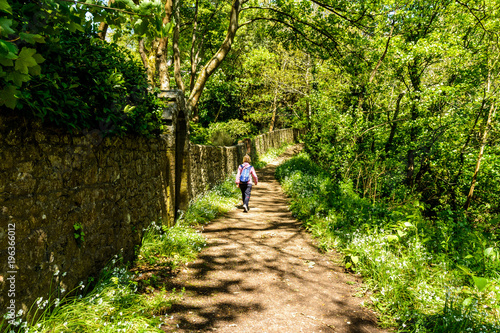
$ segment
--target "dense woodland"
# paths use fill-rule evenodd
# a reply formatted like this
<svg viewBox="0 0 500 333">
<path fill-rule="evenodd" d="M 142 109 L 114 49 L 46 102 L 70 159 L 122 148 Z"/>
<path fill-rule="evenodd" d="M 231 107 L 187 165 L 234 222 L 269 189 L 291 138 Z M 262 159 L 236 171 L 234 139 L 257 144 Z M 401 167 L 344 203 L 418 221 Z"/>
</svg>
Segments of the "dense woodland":
<svg viewBox="0 0 500 333">
<path fill-rule="evenodd" d="M 0 0 L 0 51 L 1 113 L 34 117 L 67 130 L 100 129 L 104 135 L 124 135 L 128 132 L 151 136 L 161 132 L 161 102 L 155 96 L 160 90 L 177 89 L 184 91 L 190 113 L 191 140 L 196 143 L 230 144 L 241 138 L 283 127 L 303 128 L 306 153 L 283 169 L 281 178 L 305 183 L 302 189 L 288 193 L 296 198 L 294 211 L 319 237 L 330 234 L 323 243 L 326 250 L 335 246 L 345 251 L 347 268 L 369 275 L 369 255 L 355 247 L 356 234 L 379 236 L 378 247 L 394 250 L 391 255 L 415 265 L 407 273 L 408 282 L 423 273 L 414 267 L 427 267 L 425 284 L 432 292 L 430 304 L 413 298 L 423 291 L 399 284 L 400 290 L 387 294 L 392 279 L 373 280 L 373 289 L 379 293 L 373 302 L 375 309 L 387 317 L 383 321 L 404 331 L 498 331 L 500 303 L 500 256 L 498 227 L 500 208 L 500 151 L 497 110 L 500 67 L 500 2 L 493 0 L 375 0 L 365 1 L 329 0 L 245 0 L 223 1 L 193 0 L 105 0 L 70 1 Z M 459 316 L 461 326 L 449 326 L 448 319 Z M 304 180 L 309 171 L 315 180 Z M 418 248 L 419 256 L 407 254 Z M 380 251 L 370 255 L 383 257 Z"/>
</svg>

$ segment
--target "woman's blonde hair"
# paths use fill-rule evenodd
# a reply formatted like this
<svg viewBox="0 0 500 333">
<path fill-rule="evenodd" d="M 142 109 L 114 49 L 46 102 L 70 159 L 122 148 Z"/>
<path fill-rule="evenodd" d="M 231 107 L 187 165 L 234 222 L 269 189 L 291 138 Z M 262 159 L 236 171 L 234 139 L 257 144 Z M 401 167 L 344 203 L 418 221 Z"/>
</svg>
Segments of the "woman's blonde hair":
<svg viewBox="0 0 500 333">
<path fill-rule="evenodd" d="M 251 163 L 251 159 L 249 155 L 245 155 L 243 158 L 243 163 L 247 162 L 250 163 Z"/>
</svg>

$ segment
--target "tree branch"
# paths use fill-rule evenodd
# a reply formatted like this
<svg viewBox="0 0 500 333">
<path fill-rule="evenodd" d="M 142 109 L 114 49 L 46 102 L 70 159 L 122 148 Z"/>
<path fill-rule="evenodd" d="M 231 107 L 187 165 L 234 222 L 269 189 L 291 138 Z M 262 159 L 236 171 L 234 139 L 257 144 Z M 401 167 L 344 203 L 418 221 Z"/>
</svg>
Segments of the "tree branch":
<svg viewBox="0 0 500 333">
<path fill-rule="evenodd" d="M 482 19 L 479 19 L 473 11 L 473 9 L 467 4 L 460 2 L 462 1 L 456 0 L 456 2 L 462 6 L 466 7 L 467 9 L 477 21 L 482 28 L 485 32 L 490 32 L 484 26 L 481 20 Z M 475 9 L 477 10 L 475 11 L 481 11 L 479 10 Z"/>
<path fill-rule="evenodd" d="M 308 22 L 298 19 L 295 17 L 285 12 L 269 7 L 248 7 L 242 10 L 251 9 L 268 10 L 287 17 L 293 21 L 303 24 L 311 28 L 320 34 L 325 36 L 332 41 L 337 45 L 338 44 L 335 40 L 333 36 L 327 33 L 322 29 L 319 28 Z M 285 24 L 283 21 L 276 19 L 273 20 Z M 287 23 L 286 24 L 290 26 L 290 25 L 291 24 Z M 296 28 L 293 30 L 297 30 Z"/>
<path fill-rule="evenodd" d="M 365 30 L 367 27 L 363 25 L 357 23 L 366 15 L 362 15 L 356 20 L 355 21 L 350 19 L 346 16 L 339 13 L 340 9 L 335 8 L 332 6 L 321 2 L 317 0 L 310 0 L 317 5 L 330 11 L 339 17 L 354 25 L 359 28 L 359 26 L 363 27 Z"/>
<path fill-rule="evenodd" d="M 299 34 L 306 40 L 312 44 L 316 45 L 317 47 L 325 49 L 323 45 L 316 42 L 312 40 L 303 32 L 297 29 L 297 28 L 290 24 L 280 20 L 274 18 L 260 17 L 256 17 L 244 23 L 240 24 L 240 27 L 247 25 L 248 25 L 257 21 L 264 20 L 276 22 L 284 25 L 291 29 L 295 32 Z M 337 46 L 337 42 L 333 40 L 335 44 L 334 48 L 338 55 L 342 57 L 342 53 L 340 51 Z M 324 35 L 330 40 L 331 40 L 329 37 L 322 33 Z M 334 55 L 329 52 L 330 56 Z"/>
<path fill-rule="evenodd" d="M 130 15 L 146 17 L 153 17 L 153 15 L 144 15 L 135 13 L 120 9 L 116 8 L 109 7 L 95 4 L 91 4 L 79 1 L 69 0 L 57 0 L 59 1 L 73 3 L 82 5 L 90 7 L 95 7 L 112 10 L 122 12 Z"/>
<path fill-rule="evenodd" d="M 393 20 L 390 33 L 386 43 L 384 51 L 378 62 L 372 72 L 369 79 L 369 83 L 371 83 L 373 80 L 375 76 L 377 71 L 385 57 L 387 53 L 390 41 L 394 30 L 395 23 Z"/>
<path fill-rule="evenodd" d="M 186 104 L 194 122 L 198 121 L 197 106 L 198 102 L 205 85 L 210 76 L 212 75 L 230 51 L 232 45 L 237 31 L 239 28 L 238 20 L 241 9 L 241 4 L 240 0 L 233 0 L 230 13 L 230 20 L 229 25 L 225 39 L 219 49 L 216 53 L 201 70 L 188 99 Z"/>
</svg>

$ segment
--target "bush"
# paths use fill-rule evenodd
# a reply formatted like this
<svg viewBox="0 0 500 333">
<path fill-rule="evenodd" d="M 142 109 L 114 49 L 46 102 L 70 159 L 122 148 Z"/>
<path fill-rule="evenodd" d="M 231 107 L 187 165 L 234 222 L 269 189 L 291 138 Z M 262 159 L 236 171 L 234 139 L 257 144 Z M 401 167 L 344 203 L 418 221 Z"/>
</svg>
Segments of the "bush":
<svg viewBox="0 0 500 333">
<path fill-rule="evenodd" d="M 241 139 L 256 133 L 255 127 L 251 124 L 238 119 L 233 119 L 226 122 L 221 122 L 210 124 L 208 131 L 210 138 L 215 138 L 218 132 L 219 134 L 224 132 L 233 139 L 233 143 L 234 142 L 239 139 Z"/>
<path fill-rule="evenodd" d="M 199 144 L 207 144 L 207 143 L 209 139 L 208 130 L 198 123 L 191 122 L 189 123 L 190 129 L 190 140 L 192 143 Z"/>
<path fill-rule="evenodd" d="M 22 90 L 18 107 L 26 114 L 34 116 L 68 130 L 99 129 L 105 135 L 133 132 L 148 136 L 161 130 L 161 102 L 148 92 L 148 83 L 143 66 L 133 59 L 129 51 L 114 44 L 105 42 L 82 33 L 63 32 L 60 36 L 49 38 L 39 51 L 46 60 L 41 66 L 41 75 L 33 78 Z"/>
<path fill-rule="evenodd" d="M 210 142 L 212 145 L 219 146 L 230 146 L 234 144 L 235 140 L 233 136 L 232 136 L 227 132 L 223 129 L 218 129 L 214 131 L 213 131 L 210 137 Z"/>
</svg>

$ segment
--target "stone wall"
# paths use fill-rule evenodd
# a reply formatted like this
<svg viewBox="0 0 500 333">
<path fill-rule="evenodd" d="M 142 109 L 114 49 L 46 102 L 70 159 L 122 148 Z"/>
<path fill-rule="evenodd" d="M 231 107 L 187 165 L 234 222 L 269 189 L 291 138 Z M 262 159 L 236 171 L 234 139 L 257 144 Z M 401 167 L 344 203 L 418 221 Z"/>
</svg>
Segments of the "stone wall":
<svg viewBox="0 0 500 333">
<path fill-rule="evenodd" d="M 69 291 L 89 276 L 96 276 L 112 257 L 121 252 L 126 260 L 134 256 L 134 247 L 140 243 L 143 229 L 160 218 L 168 219 L 170 200 L 167 148 L 171 146 L 166 135 L 156 139 L 146 139 L 138 137 L 116 138 L 103 138 L 98 131 L 69 135 L 46 129 L 37 124 L 27 121 L 21 124 L 19 118 L 0 117 L 0 259 L 0 305 L 15 303 L 16 309 L 27 310 L 37 297 L 47 297 L 50 289 L 61 288 Z M 74 237 L 76 225 L 81 225 L 84 233 L 83 240 Z M 6 309 L 2 305 L 1 314 Z"/>
<path fill-rule="evenodd" d="M 233 174 L 242 160 L 247 151 L 245 143 L 239 143 L 238 145 L 229 147 L 217 146 L 208 146 L 192 144 L 190 148 L 190 190 L 192 198 L 196 197 L 214 185 L 223 181 Z"/>
<path fill-rule="evenodd" d="M 203 192 L 209 187 L 223 181 L 237 170 L 238 165 L 242 163 L 244 155 L 248 153 L 254 161 L 268 150 L 272 148 L 278 148 L 287 143 L 292 143 L 296 141 L 298 132 L 293 129 L 282 129 L 260 135 L 247 142 L 240 143 L 235 146 L 226 147 L 220 146 L 207 146 L 191 144 L 190 151 L 190 177 L 191 175 L 190 187 L 191 197 L 195 197 Z"/>
</svg>

